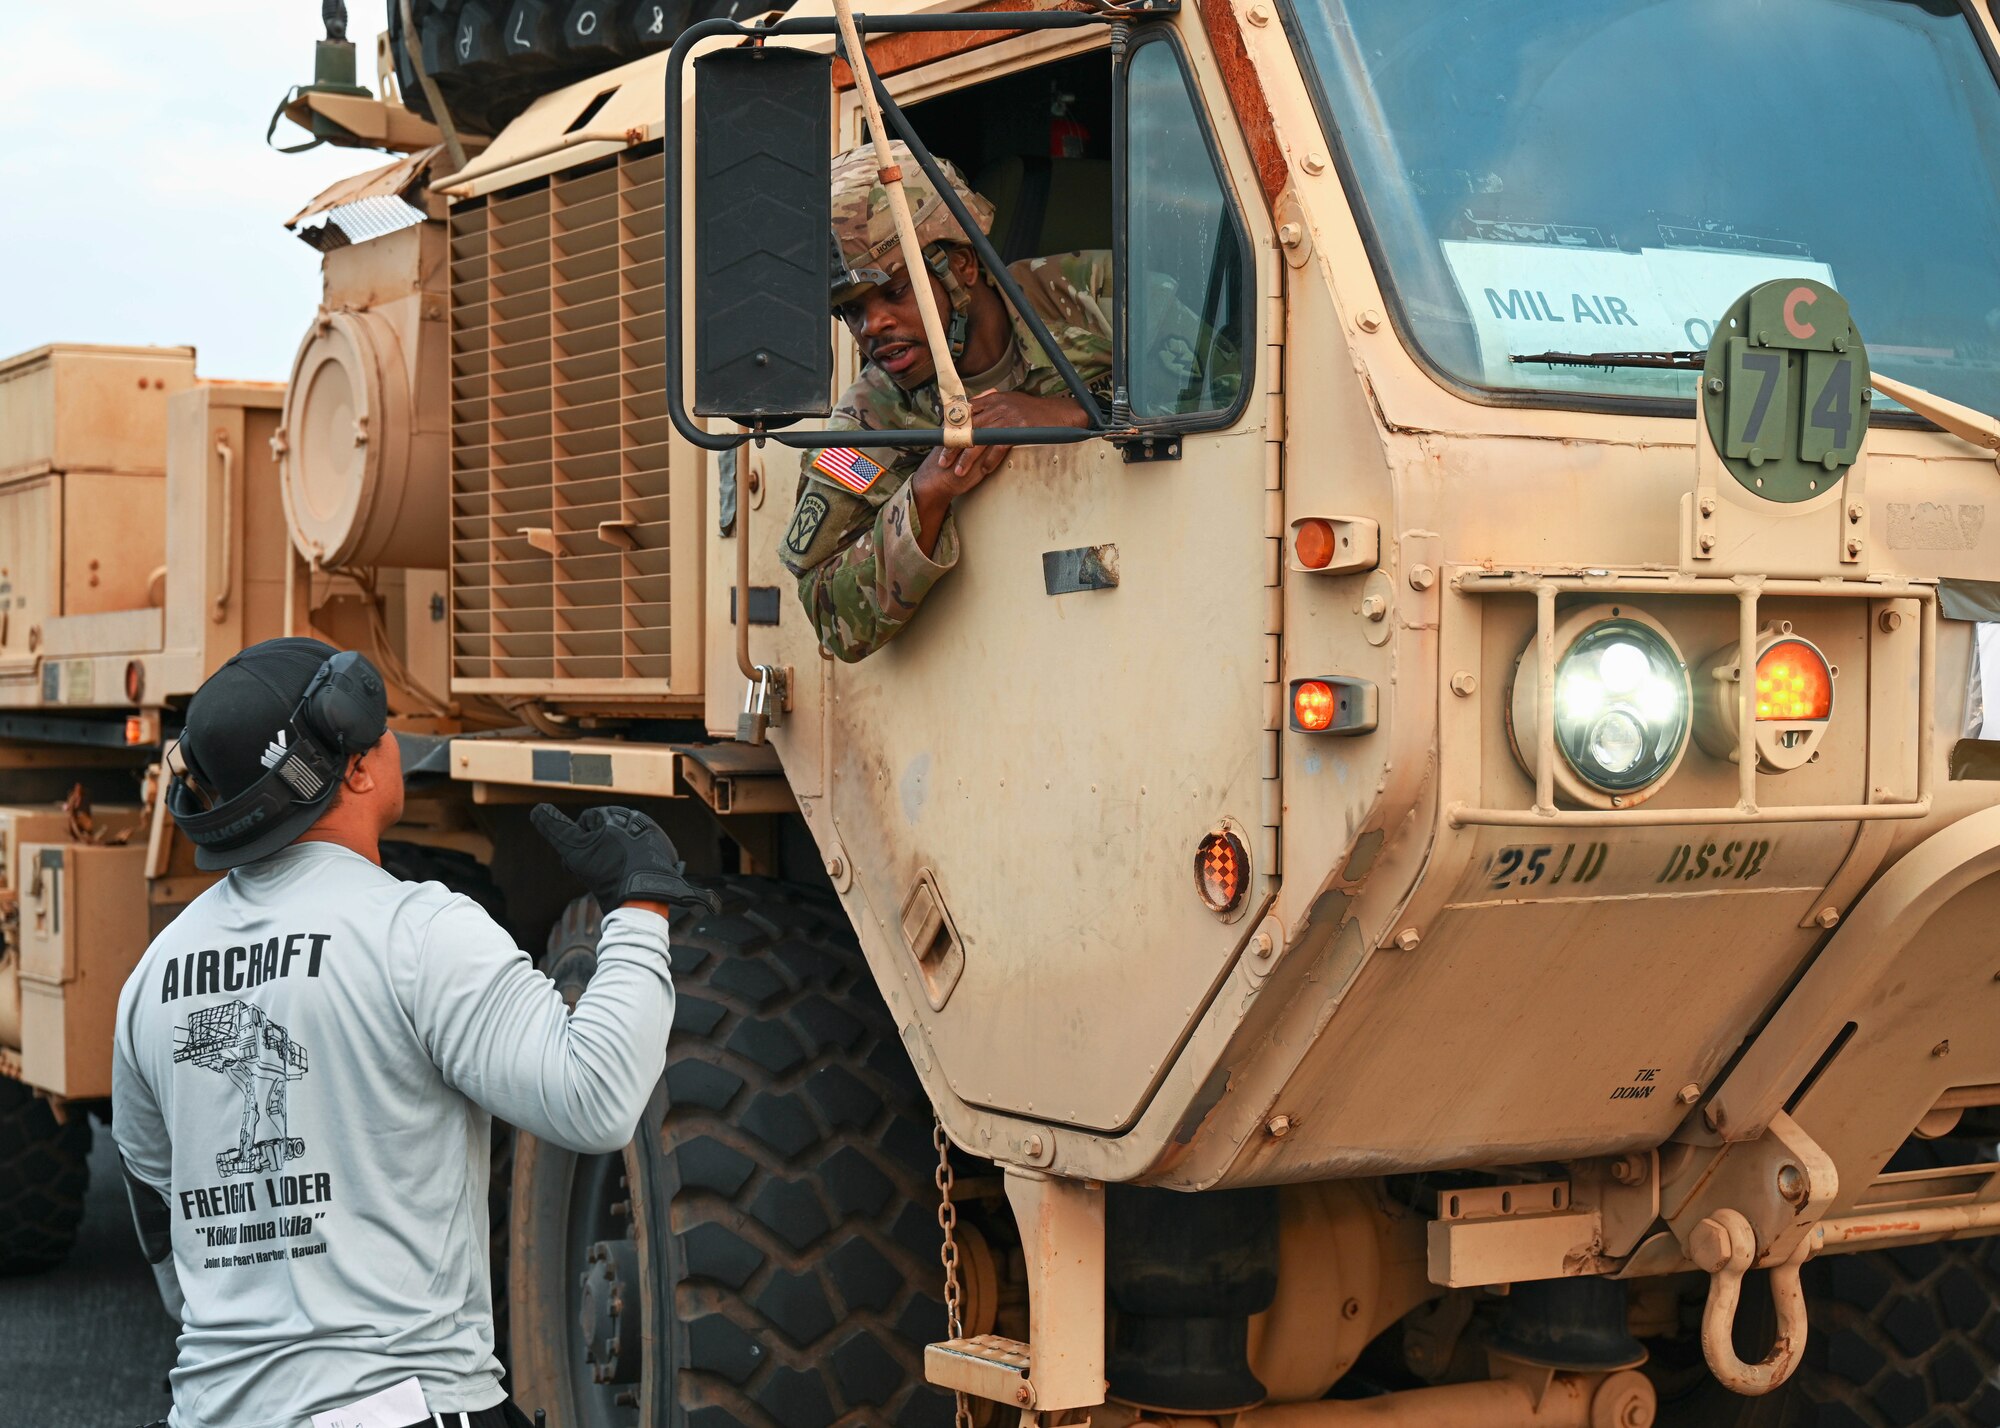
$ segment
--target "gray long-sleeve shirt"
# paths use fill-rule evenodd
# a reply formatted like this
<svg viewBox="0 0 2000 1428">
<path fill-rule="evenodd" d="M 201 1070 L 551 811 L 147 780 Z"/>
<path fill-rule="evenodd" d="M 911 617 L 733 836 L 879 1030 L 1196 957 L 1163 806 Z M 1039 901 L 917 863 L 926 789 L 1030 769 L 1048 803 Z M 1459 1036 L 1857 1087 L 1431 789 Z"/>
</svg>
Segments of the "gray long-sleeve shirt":
<svg viewBox="0 0 2000 1428">
<path fill-rule="evenodd" d="M 150 946 L 121 993 L 114 1046 L 114 1136 L 132 1174 L 166 1194 L 172 1215 L 173 1268 L 186 1304 L 173 1384 L 173 1428 L 305 1428 L 310 1416 L 417 1376 L 434 1411 L 474 1411 L 504 1398 L 493 1348 L 486 1203 L 491 1115 L 572 1150 L 603 1154 L 626 1144 L 662 1071 L 673 1006 L 665 919 L 628 908 L 605 917 L 596 974 L 574 1011 L 482 908 L 436 883 L 406 884 L 349 849 L 307 842 L 236 870 L 193 902 Z"/>
</svg>

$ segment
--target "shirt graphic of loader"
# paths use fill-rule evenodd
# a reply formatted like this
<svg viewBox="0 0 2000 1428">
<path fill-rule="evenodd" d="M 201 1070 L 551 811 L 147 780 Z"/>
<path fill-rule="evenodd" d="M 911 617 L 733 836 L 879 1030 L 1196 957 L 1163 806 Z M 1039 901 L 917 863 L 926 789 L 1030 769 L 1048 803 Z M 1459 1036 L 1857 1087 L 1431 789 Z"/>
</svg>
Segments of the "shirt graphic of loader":
<svg viewBox="0 0 2000 1428">
<path fill-rule="evenodd" d="M 217 1154 L 216 1163 L 221 1176 L 273 1172 L 305 1153 L 305 1140 L 288 1135 L 287 1084 L 307 1074 L 307 1051 L 293 1041 L 285 1028 L 269 1020 L 260 1008 L 239 1000 L 196 1011 L 186 1027 L 176 1029 L 175 1063 L 191 1062 L 229 1077 L 243 1095 L 243 1107 L 236 1148 Z M 267 1118 L 269 1134 L 259 1139 L 260 1120 Z"/>
</svg>

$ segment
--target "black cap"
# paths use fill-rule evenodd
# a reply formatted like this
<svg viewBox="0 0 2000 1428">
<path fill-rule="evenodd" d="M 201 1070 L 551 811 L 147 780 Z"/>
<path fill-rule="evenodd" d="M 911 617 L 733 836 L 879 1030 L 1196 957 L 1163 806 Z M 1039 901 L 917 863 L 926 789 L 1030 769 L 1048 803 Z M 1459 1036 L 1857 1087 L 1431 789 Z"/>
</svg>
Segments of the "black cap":
<svg viewBox="0 0 2000 1428">
<path fill-rule="evenodd" d="M 270 772 L 263 761 L 266 748 L 285 730 L 287 741 L 298 735 L 291 718 L 314 675 L 338 650 L 320 640 L 287 636 L 263 641 L 234 655 L 199 687 L 189 704 L 180 750 L 194 781 L 215 805 L 237 797 Z M 223 870 L 254 861 L 287 846 L 316 821 L 330 803 L 339 784 L 331 780 L 317 799 L 296 803 L 253 839 L 233 848 L 196 846 L 196 865 L 205 870 Z"/>
</svg>

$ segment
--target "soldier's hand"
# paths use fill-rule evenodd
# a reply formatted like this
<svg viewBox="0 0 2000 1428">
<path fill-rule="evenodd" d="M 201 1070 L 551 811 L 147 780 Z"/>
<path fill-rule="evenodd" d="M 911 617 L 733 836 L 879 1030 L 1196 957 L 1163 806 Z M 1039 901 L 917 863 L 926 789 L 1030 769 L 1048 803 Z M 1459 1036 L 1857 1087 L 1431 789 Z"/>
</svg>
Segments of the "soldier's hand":
<svg viewBox="0 0 2000 1428">
<path fill-rule="evenodd" d="M 713 914 L 722 907 L 718 895 L 687 880 L 673 844 L 656 822 L 642 812 L 622 807 L 592 807 L 573 820 L 550 803 L 539 804 L 531 812 L 531 821 L 537 832 L 554 848 L 564 866 L 585 885 L 605 913 L 632 900 L 704 906 Z"/>
<path fill-rule="evenodd" d="M 1078 404 L 1067 397 L 1035 397 L 1016 391 L 984 391 L 971 398 L 973 429 L 1028 427 L 1085 427 L 1089 421 Z M 971 489 L 1004 462 L 1012 449 L 1010 445 L 975 446 L 938 453 L 948 465 L 959 495 Z"/>
<path fill-rule="evenodd" d="M 991 446 L 974 446 L 955 450 L 942 447 L 933 450 L 915 475 L 920 497 L 929 488 L 947 499 L 965 494 L 975 488 L 1004 462 L 1012 448 L 1004 445 Z"/>
<path fill-rule="evenodd" d="M 1089 420 L 1080 406 L 1068 396 L 1037 397 L 1016 391 L 986 391 L 973 396 L 971 403 L 974 428 L 1041 427 L 1061 427 L 1084 428 Z"/>
<path fill-rule="evenodd" d="M 931 452 L 913 475 L 911 484 L 921 536 L 918 540 L 926 555 L 932 554 L 945 511 L 954 499 L 971 491 L 1004 463 L 1013 448 L 1004 444 L 953 449 L 939 447 Z M 1067 397 L 1036 397 L 1015 391 L 978 393 L 971 399 L 974 428 L 1053 426 L 1083 428 L 1089 421 L 1079 405 Z"/>
</svg>

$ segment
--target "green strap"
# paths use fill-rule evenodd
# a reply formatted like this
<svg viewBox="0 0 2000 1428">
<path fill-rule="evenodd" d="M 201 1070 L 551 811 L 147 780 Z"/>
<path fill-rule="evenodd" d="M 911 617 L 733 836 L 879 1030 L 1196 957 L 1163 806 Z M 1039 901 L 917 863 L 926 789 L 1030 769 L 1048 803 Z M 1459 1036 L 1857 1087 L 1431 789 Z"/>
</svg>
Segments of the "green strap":
<svg viewBox="0 0 2000 1428">
<path fill-rule="evenodd" d="M 270 144 L 277 126 L 287 107 L 302 91 L 295 85 L 281 99 L 273 113 L 266 134 L 266 143 L 282 154 L 294 154 L 307 151 L 324 144 L 327 140 L 322 136 L 314 135 L 309 142 L 287 147 Z"/>
</svg>

